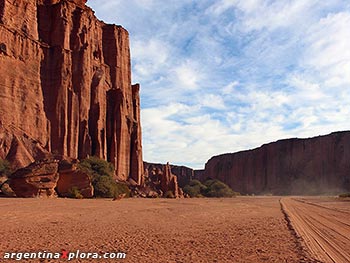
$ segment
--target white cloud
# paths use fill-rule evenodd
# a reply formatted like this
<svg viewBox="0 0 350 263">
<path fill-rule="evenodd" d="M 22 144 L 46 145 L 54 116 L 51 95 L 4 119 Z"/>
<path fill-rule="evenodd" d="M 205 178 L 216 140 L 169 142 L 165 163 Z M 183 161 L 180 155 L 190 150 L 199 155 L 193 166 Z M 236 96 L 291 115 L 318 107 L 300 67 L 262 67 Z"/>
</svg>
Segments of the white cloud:
<svg viewBox="0 0 350 263">
<path fill-rule="evenodd" d="M 226 108 L 225 103 L 222 97 L 218 95 L 212 94 L 206 94 L 198 98 L 198 99 L 201 106 L 219 110 L 223 110 Z"/>
<path fill-rule="evenodd" d="M 201 168 L 212 155 L 257 147 L 264 143 L 290 137 L 308 137 L 339 130 L 350 129 L 348 118 L 350 110 L 350 7 L 348 1 L 295 0 L 291 1 L 265 0 L 232 0 L 204 1 L 184 0 L 180 1 L 138 0 L 123 1 L 90 0 L 100 17 L 126 27 L 130 31 L 133 69 L 133 80 L 141 83 L 144 156 L 147 161 L 176 163 Z"/>
<path fill-rule="evenodd" d="M 148 109 L 142 109 L 143 134 L 147 139 L 143 146 L 145 151 L 145 160 L 157 160 L 163 162 L 169 161 L 173 163 L 182 164 L 186 163 L 198 168 L 203 168 L 203 160 L 206 160 L 215 154 L 218 154 L 228 146 L 233 147 L 235 142 L 234 135 L 230 135 L 230 129 L 214 118 L 209 114 L 203 113 L 202 109 L 199 105 L 191 106 L 176 103 Z M 233 140 L 227 141 L 228 138 Z"/>
<path fill-rule="evenodd" d="M 309 14 L 309 10 L 317 5 L 319 1 L 317 0 L 312 0 L 304 1 L 306 0 L 282 1 L 246 0 L 222 0 L 214 4 L 206 12 L 218 16 L 227 11 L 232 12 L 232 13 L 236 10 L 235 14 L 242 24 L 238 25 L 241 26 L 240 30 L 247 31 L 266 29 L 273 30 L 280 27 L 286 27 L 291 25 L 302 24 L 301 22 L 305 22 L 306 16 L 304 15 Z M 237 22 L 234 22 L 230 25 L 236 27 Z"/>
<path fill-rule="evenodd" d="M 231 82 L 222 88 L 222 94 L 227 95 L 228 95 L 232 94 L 236 86 L 237 87 L 239 85 L 239 81 L 234 81 L 232 82 Z"/>
<path fill-rule="evenodd" d="M 175 67 L 174 72 L 173 78 L 174 84 L 177 88 L 186 90 L 190 90 L 197 89 L 202 79 L 202 76 L 198 66 L 193 61 L 187 60 L 179 65 L 179 66 Z"/>
<path fill-rule="evenodd" d="M 294 103 L 313 103 L 316 101 L 327 98 L 326 97 L 326 96 L 318 83 L 313 83 L 305 79 L 303 79 L 301 75 L 295 75 L 290 77 L 288 81 L 291 86 L 295 88 L 292 95 L 294 99 Z"/>
<path fill-rule="evenodd" d="M 165 43 L 158 39 L 152 38 L 146 41 L 136 40 L 131 43 L 131 55 L 134 59 L 134 63 L 133 65 L 137 78 L 152 78 L 154 74 L 160 72 L 164 67 L 169 57 L 169 47 L 167 43 Z"/>
<path fill-rule="evenodd" d="M 246 93 L 237 93 L 233 98 L 244 104 L 249 105 L 250 108 L 256 112 L 262 113 L 266 110 L 273 110 L 278 112 L 280 107 L 281 107 L 291 101 L 290 100 L 287 93 L 279 91 L 261 91 L 254 89 L 250 90 L 244 92 Z"/>
<path fill-rule="evenodd" d="M 252 13 L 258 10 L 263 5 L 263 1 L 259 0 L 220 0 L 222 1 L 218 1 L 214 4 L 208 8 L 207 12 L 212 13 L 218 16 L 231 9 L 236 8 L 240 9 L 246 13 Z"/>
<path fill-rule="evenodd" d="M 323 18 L 316 24 L 310 27 L 306 36 L 306 40 L 307 48 L 301 61 L 303 68 L 309 68 L 319 73 L 318 79 L 325 81 L 325 84 L 333 88 L 336 87 L 343 87 L 350 84 L 350 12 L 340 12 L 342 13 L 330 14 Z"/>
</svg>

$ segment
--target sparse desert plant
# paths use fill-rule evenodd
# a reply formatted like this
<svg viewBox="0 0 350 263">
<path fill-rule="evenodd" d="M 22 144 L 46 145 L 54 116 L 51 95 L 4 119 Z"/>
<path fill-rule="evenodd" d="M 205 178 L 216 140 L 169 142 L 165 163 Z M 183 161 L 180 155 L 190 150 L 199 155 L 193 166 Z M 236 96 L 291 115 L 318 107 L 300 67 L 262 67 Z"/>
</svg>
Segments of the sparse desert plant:
<svg viewBox="0 0 350 263">
<path fill-rule="evenodd" d="M 77 187 L 72 187 L 69 192 L 69 197 L 77 199 L 83 199 L 83 195 L 82 195 Z"/>
<path fill-rule="evenodd" d="M 114 195 L 113 197 L 117 197 L 121 195 L 126 194 L 122 197 L 124 198 L 125 197 L 130 197 L 131 190 L 130 189 L 127 184 L 120 182 L 115 182 Z"/>
<path fill-rule="evenodd" d="M 126 198 L 130 196 L 130 190 L 126 184 L 114 181 L 114 168 L 112 164 L 108 162 L 97 157 L 93 156 L 94 157 L 89 157 L 81 161 L 78 167 L 89 175 L 91 179 L 94 189 L 94 193 L 95 197 L 113 198 L 117 197 L 122 194 L 125 194 Z"/>
</svg>

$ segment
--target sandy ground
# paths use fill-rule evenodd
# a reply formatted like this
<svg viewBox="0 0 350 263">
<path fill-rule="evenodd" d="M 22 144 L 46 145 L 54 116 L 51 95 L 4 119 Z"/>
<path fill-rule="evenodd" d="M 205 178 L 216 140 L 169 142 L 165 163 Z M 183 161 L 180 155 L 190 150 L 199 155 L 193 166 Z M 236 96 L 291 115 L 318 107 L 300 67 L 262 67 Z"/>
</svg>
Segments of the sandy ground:
<svg viewBox="0 0 350 263">
<path fill-rule="evenodd" d="M 0 199 L 1 216 L 0 221 L 0 262 L 19 262 L 12 260 L 4 259 L 5 252 L 59 252 L 64 249 L 70 252 L 77 250 L 85 252 L 123 252 L 127 254 L 124 260 L 75 259 L 70 262 L 217 262 L 312 262 L 301 249 L 296 237 L 289 228 L 277 197 L 239 197 L 230 199 L 183 199 L 179 200 L 161 199 L 125 199 L 118 201 L 104 200 L 38 199 Z M 67 262 L 67 259 L 51 260 L 35 260 L 25 260 L 25 262 Z"/>
<path fill-rule="evenodd" d="M 283 208 L 286 212 L 294 228 L 299 236 L 303 238 L 302 242 L 304 246 L 306 246 L 314 258 L 326 263 L 350 263 L 350 200 L 343 200 L 335 198 L 315 197 L 311 198 L 299 197 L 301 198 L 295 197 L 293 198 L 283 198 L 282 200 Z"/>
</svg>

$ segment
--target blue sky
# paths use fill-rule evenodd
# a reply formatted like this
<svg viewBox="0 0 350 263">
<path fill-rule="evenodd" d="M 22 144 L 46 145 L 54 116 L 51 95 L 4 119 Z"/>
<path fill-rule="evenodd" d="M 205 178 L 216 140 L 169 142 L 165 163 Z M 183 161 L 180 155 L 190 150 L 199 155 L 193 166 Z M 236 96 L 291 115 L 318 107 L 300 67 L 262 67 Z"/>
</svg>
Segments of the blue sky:
<svg viewBox="0 0 350 263">
<path fill-rule="evenodd" d="M 152 162 L 168 162 L 202 169 L 205 163 L 211 156 L 253 148 L 269 142 L 292 137 L 310 137 L 350 128 L 350 1 L 346 0 L 179 0 L 89 0 L 88 5 L 94 9 L 98 18 L 109 23 L 120 24 L 130 32 L 133 82 L 141 83 L 141 96 L 144 160 Z"/>
</svg>

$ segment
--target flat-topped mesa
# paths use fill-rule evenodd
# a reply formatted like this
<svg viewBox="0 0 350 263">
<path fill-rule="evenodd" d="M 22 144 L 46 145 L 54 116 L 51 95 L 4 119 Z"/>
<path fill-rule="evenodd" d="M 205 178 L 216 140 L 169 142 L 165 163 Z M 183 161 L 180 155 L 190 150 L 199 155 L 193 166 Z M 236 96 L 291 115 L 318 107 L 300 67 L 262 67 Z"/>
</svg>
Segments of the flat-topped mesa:
<svg viewBox="0 0 350 263">
<path fill-rule="evenodd" d="M 225 154 L 213 157 L 205 164 L 205 171 L 196 173 L 196 177 L 201 180 L 208 178 L 219 179 L 227 184 L 236 191 L 245 194 L 292 194 L 296 195 L 309 194 L 326 194 L 350 191 L 350 131 L 332 133 L 328 135 L 305 139 L 288 139 L 266 144 L 256 149 L 229 154 Z"/>
<path fill-rule="evenodd" d="M 29 0 L 0 0 L 0 62 L 2 66 L 0 72 L 0 156 L 23 167 L 45 155 L 45 151 L 80 159 L 93 155 L 112 162 L 116 168 L 116 178 L 126 180 L 130 177 L 139 184 L 142 182 L 143 167 L 140 116 L 139 85 L 131 86 L 131 69 L 128 31 L 120 26 L 105 24 L 96 18 L 92 9 L 85 5 L 86 0 L 38 0 L 37 2 Z"/>
</svg>

